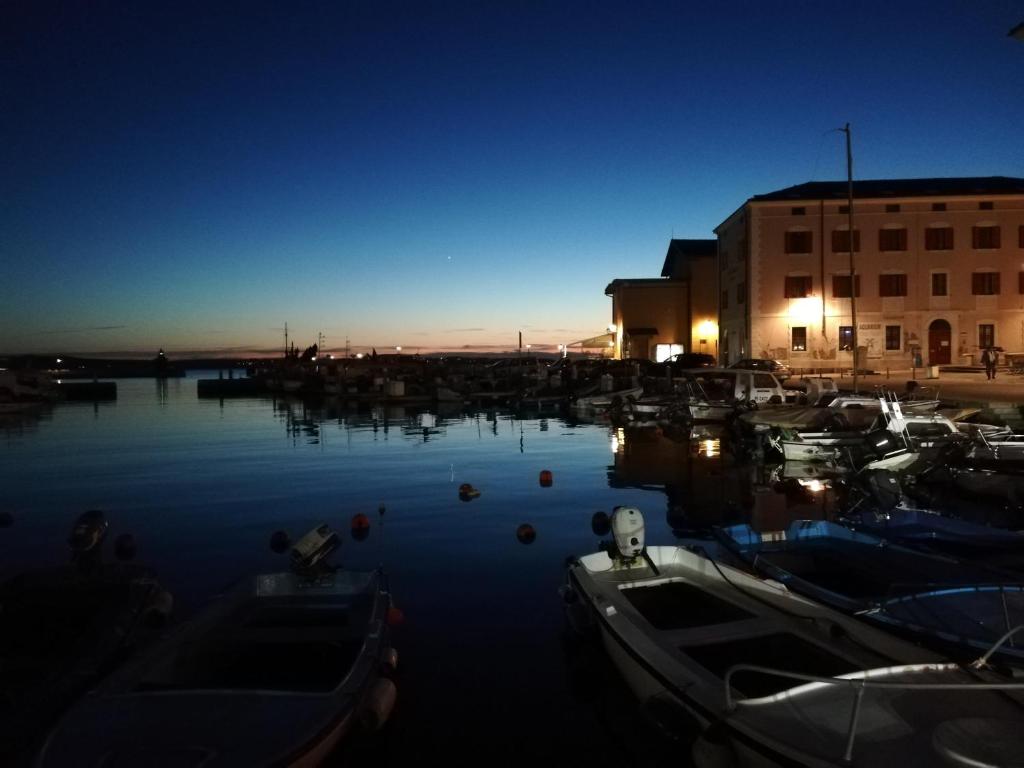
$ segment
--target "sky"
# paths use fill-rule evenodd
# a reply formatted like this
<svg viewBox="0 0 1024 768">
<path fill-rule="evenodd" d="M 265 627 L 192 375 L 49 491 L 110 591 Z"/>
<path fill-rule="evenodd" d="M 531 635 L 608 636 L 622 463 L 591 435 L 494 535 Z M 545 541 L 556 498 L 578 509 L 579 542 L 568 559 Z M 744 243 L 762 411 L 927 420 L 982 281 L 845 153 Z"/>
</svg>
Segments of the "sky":
<svg viewBox="0 0 1024 768">
<path fill-rule="evenodd" d="M 1023 2 L 733 2 L 729 3 L 475 2 L 84 3 L 6 0 L 0 14 L 0 353 L 246 353 L 281 349 L 285 323 L 300 348 L 325 335 L 325 348 L 512 349 L 520 333 L 536 347 L 571 342 L 602 332 L 612 316 L 605 286 L 615 278 L 657 277 L 671 237 L 705 237 L 749 197 L 806 181 L 846 178 L 844 137 L 830 129 L 852 124 L 855 178 L 1024 175 L 1024 43 L 1006 35 L 1024 16 Z"/>
</svg>

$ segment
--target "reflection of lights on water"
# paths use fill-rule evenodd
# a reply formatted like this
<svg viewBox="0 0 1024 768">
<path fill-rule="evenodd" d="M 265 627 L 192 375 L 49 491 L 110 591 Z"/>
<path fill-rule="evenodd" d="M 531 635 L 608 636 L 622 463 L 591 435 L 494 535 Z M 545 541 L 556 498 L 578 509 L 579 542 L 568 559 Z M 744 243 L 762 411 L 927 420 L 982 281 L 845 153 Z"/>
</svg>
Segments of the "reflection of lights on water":
<svg viewBox="0 0 1024 768">
<path fill-rule="evenodd" d="M 624 449 L 626 440 L 625 433 L 623 428 L 618 428 L 611 436 L 610 444 L 612 453 L 618 453 L 620 449 Z"/>
<path fill-rule="evenodd" d="M 703 441 L 700 452 L 704 454 L 706 457 L 711 458 L 718 456 L 720 453 L 720 440 L 707 439 Z"/>
<path fill-rule="evenodd" d="M 798 482 L 802 487 L 807 488 L 810 492 L 815 493 L 821 492 L 828 487 L 827 483 L 815 478 L 810 479 L 799 479 Z"/>
</svg>

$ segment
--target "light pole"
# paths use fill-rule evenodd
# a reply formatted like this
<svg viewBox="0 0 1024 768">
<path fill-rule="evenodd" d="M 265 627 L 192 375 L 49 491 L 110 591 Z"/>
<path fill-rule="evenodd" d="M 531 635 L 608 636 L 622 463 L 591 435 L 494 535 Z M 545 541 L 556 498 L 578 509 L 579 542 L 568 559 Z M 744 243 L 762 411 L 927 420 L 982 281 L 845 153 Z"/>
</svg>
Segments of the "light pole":
<svg viewBox="0 0 1024 768">
<path fill-rule="evenodd" d="M 853 384 L 855 393 L 859 391 L 858 382 L 858 332 L 856 318 L 856 278 L 854 260 L 853 198 L 852 175 L 852 153 L 850 124 L 846 123 L 843 128 L 836 129 L 846 134 L 846 148 L 848 177 L 847 190 L 848 203 L 847 207 L 848 221 L 848 233 L 851 311 L 853 362 Z"/>
</svg>

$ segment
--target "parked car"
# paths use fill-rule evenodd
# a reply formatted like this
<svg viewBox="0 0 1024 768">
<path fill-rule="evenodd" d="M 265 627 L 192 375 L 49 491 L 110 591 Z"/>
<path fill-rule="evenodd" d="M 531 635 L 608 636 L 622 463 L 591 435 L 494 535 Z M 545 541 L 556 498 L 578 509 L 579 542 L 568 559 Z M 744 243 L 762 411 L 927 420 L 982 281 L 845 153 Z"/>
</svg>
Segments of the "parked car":
<svg viewBox="0 0 1024 768">
<path fill-rule="evenodd" d="M 666 362 L 670 363 L 675 367 L 686 369 L 695 368 L 715 367 L 717 363 L 716 359 L 710 354 L 698 353 L 691 352 L 689 353 L 682 353 L 671 356 Z"/>
<path fill-rule="evenodd" d="M 731 368 L 696 368 L 683 371 L 682 375 L 697 383 L 710 400 L 719 401 L 735 401 L 762 404 L 792 402 L 796 400 L 796 392 L 787 393 L 772 373 Z"/>
<path fill-rule="evenodd" d="M 788 366 L 776 360 L 756 358 L 749 358 L 740 360 L 727 367 L 731 368 L 760 371 L 765 371 L 771 373 L 781 382 L 786 380 L 792 373 Z"/>
</svg>

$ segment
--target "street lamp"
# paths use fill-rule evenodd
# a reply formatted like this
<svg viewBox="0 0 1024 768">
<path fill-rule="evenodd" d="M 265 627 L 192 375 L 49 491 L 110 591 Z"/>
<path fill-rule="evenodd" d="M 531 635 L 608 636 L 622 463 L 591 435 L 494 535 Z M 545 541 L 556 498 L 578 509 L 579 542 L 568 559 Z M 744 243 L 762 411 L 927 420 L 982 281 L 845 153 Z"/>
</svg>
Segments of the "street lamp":
<svg viewBox="0 0 1024 768">
<path fill-rule="evenodd" d="M 397 353 L 400 354 L 402 350 L 402 347 L 400 346 L 396 346 L 395 348 Z"/>
</svg>

